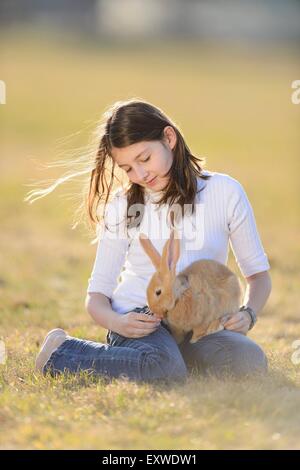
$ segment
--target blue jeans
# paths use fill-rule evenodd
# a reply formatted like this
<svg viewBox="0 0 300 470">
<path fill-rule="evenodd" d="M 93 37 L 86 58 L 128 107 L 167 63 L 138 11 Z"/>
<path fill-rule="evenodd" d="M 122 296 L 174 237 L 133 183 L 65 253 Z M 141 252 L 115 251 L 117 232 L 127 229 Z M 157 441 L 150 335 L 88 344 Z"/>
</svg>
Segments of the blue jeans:
<svg viewBox="0 0 300 470">
<path fill-rule="evenodd" d="M 193 369 L 205 374 L 243 376 L 267 372 L 267 359 L 261 348 L 254 341 L 239 333 L 225 330 L 203 337 L 192 345 L 189 341 L 191 334 L 187 335 L 183 343 L 177 345 L 167 326 L 162 323 L 157 330 L 147 336 L 139 338 L 126 338 L 112 331 L 107 333 L 107 344 L 74 338 L 69 336 L 51 356 L 45 366 L 43 372 L 54 376 L 65 371 L 74 373 L 82 371 L 88 371 L 93 375 L 111 378 L 125 377 L 130 380 L 147 382 L 160 381 L 183 381 L 187 376 L 189 369 Z M 142 312 L 142 308 L 137 308 L 133 311 Z"/>
</svg>

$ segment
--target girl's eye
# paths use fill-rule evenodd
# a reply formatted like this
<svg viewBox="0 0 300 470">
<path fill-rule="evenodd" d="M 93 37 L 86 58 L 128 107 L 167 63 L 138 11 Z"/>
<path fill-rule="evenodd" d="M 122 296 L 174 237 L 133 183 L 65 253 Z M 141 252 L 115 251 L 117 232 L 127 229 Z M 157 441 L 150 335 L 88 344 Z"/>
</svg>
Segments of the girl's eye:
<svg viewBox="0 0 300 470">
<path fill-rule="evenodd" d="M 144 160 L 140 160 L 143 162 L 147 162 L 150 158 L 150 156 L 148 157 Z M 132 170 L 131 169 L 130 170 L 126 170 L 125 169 L 126 173 L 128 173 Z"/>
</svg>

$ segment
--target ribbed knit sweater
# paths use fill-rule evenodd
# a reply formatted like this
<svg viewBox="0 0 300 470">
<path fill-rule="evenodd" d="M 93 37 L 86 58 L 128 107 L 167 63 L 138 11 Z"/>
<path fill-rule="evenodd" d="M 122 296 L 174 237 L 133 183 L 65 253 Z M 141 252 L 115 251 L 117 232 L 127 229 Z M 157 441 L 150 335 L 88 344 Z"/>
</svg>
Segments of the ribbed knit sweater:
<svg viewBox="0 0 300 470">
<path fill-rule="evenodd" d="M 185 212 L 184 217 L 176 222 L 177 235 L 180 240 L 180 255 L 176 268 L 177 274 L 193 262 L 202 259 L 214 259 L 226 265 L 228 260 L 228 250 L 230 246 L 242 275 L 246 277 L 271 269 L 259 236 L 252 207 L 242 186 L 238 181 L 226 174 L 204 170 L 203 174 L 212 176 L 209 180 L 197 179 L 198 190 L 202 189 L 196 196 L 194 213 Z M 165 204 L 159 209 L 155 203 L 161 196 L 161 192 L 145 189 L 145 199 L 144 212 L 140 227 L 130 229 L 126 233 L 126 219 L 127 201 L 124 188 L 115 191 L 111 202 L 107 204 L 104 218 L 106 227 L 103 222 L 99 234 L 95 262 L 89 279 L 87 292 L 97 292 L 102 293 L 111 299 L 112 309 L 121 314 L 138 307 L 147 306 L 146 290 L 155 268 L 139 242 L 138 236 L 141 232 L 146 234 L 160 254 L 170 234 L 167 213 L 169 207 Z"/>
</svg>

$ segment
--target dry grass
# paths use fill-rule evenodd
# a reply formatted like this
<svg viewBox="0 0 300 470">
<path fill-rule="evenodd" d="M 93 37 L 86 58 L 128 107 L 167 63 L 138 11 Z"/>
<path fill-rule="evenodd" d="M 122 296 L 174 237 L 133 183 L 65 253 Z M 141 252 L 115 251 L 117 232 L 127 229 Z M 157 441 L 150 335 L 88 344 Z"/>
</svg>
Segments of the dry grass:
<svg viewBox="0 0 300 470">
<path fill-rule="evenodd" d="M 293 340 L 300 339 L 298 282 L 299 276 L 298 139 L 299 108 L 290 102 L 291 81 L 298 78 L 296 57 L 292 50 L 229 51 L 225 49 L 178 46 L 174 49 L 169 45 L 155 49 L 113 51 L 95 47 L 73 49 L 63 44 L 58 46 L 16 34 L 2 36 L 2 42 L 7 45 L 4 57 L 7 104 L 1 109 L 4 119 L 0 181 L 1 193 L 1 295 L 0 339 L 5 341 L 8 354 L 7 364 L 0 366 L 0 448 L 167 449 L 274 449 L 299 447 L 300 399 L 300 368 L 291 362 Z M 192 374 L 184 385 L 165 386 L 137 384 L 119 380 L 108 383 L 93 380 L 84 374 L 80 377 L 40 378 L 33 373 L 34 359 L 45 333 L 53 327 L 63 327 L 73 336 L 104 342 L 106 332 L 93 323 L 84 310 L 85 291 L 95 252 L 85 233 L 70 230 L 72 208 L 61 192 L 31 206 L 22 203 L 29 178 L 47 178 L 50 173 L 38 171 L 30 157 L 46 162 L 58 156 L 53 154 L 54 140 L 77 130 L 90 118 L 95 119 L 110 102 L 131 96 L 141 96 L 161 106 L 178 122 L 194 152 L 207 157 L 207 168 L 230 174 L 243 183 L 253 205 L 259 230 L 272 267 L 273 292 L 260 321 L 251 335 L 266 350 L 270 364 L 270 374 L 261 380 L 251 379 L 240 381 L 206 379 Z M 86 136 L 79 136 L 79 144 L 84 143 Z M 236 269 L 232 255 L 229 264 Z"/>
</svg>

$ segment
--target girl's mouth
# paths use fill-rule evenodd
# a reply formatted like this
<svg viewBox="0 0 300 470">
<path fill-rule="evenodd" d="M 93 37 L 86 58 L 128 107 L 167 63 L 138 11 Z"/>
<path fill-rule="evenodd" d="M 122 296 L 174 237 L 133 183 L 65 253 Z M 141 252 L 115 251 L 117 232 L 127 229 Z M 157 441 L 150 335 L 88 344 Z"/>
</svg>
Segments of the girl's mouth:
<svg viewBox="0 0 300 470">
<path fill-rule="evenodd" d="M 148 181 L 147 185 L 151 186 L 155 184 L 157 179 L 157 177 L 153 178 L 149 183 Z"/>
</svg>

